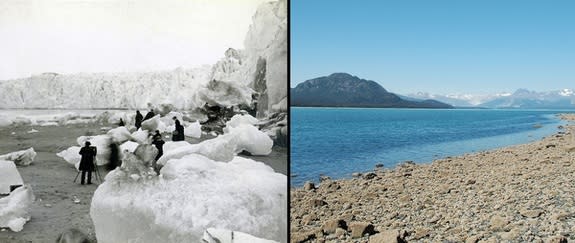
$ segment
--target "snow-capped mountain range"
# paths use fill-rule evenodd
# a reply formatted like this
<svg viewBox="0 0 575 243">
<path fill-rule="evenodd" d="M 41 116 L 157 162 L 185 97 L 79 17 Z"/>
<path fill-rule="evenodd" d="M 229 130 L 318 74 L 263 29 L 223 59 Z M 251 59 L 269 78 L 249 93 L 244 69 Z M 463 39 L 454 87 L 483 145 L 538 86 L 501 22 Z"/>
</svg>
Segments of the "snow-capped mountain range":
<svg viewBox="0 0 575 243">
<path fill-rule="evenodd" d="M 420 92 L 406 96 L 418 99 L 433 99 L 450 104 L 456 107 L 471 107 L 494 108 L 523 108 L 527 109 L 534 108 L 546 108 L 569 109 L 575 108 L 575 93 L 573 89 L 566 89 L 551 91 L 545 91 L 541 92 L 524 89 L 519 89 L 512 93 L 506 92 L 491 94 L 482 94 L 478 95 L 470 94 L 459 94 L 439 95 Z"/>
<path fill-rule="evenodd" d="M 257 105 L 258 117 L 263 117 L 275 112 L 287 112 L 287 0 L 280 0 L 261 4 L 252 18 L 252 22 L 244 41 L 244 49 L 236 50 L 231 48 L 225 51 L 225 57 L 213 65 L 191 68 L 179 68 L 168 71 L 129 73 L 89 73 L 69 74 L 45 73 L 26 78 L 0 81 L 0 109 L 21 109 L 36 108 L 51 109 L 138 108 L 168 104 L 180 109 L 195 109 L 207 104 L 227 107 L 237 105 Z"/>
</svg>

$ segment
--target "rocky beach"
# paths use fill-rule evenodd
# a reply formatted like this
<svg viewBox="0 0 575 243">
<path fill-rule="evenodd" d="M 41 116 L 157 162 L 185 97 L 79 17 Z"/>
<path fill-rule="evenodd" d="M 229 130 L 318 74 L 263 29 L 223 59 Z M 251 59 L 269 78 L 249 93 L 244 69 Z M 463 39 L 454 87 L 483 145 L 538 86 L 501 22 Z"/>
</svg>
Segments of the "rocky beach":
<svg viewBox="0 0 575 243">
<path fill-rule="evenodd" d="M 354 178 L 337 180 L 322 178 L 320 184 L 306 183 L 302 188 L 291 188 L 290 217 L 291 242 L 566 242 L 575 240 L 575 125 L 575 114 L 560 114 L 561 119 L 571 121 L 557 133 L 535 142 L 453 157 L 442 158 L 427 164 L 417 164 L 406 162 L 392 169 L 377 166 L 372 173 L 354 173 Z"/>
</svg>

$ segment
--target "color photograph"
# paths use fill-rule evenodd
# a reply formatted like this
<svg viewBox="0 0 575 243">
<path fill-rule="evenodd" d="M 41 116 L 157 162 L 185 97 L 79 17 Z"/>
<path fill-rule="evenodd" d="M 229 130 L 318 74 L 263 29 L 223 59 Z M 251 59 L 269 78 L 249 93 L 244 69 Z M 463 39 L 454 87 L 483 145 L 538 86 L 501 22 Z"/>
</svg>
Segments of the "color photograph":
<svg viewBox="0 0 575 243">
<path fill-rule="evenodd" d="M 290 137 L 290 242 L 570 242 L 575 240 L 575 95 L 575 31 L 574 2 L 570 1 L 369 1 L 295 1 L 290 2 Z"/>
</svg>

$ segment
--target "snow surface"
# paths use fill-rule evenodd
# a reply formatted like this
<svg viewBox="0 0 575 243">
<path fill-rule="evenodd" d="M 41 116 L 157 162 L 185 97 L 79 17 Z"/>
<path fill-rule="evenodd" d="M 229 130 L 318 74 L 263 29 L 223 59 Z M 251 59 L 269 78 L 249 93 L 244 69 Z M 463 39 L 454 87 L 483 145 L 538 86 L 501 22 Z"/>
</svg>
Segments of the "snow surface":
<svg viewBox="0 0 575 243">
<path fill-rule="evenodd" d="M 25 166 L 29 165 L 33 162 L 35 157 L 36 157 L 37 153 L 35 152 L 33 147 L 30 148 L 26 150 L 23 150 L 14 152 L 2 155 L 0 155 L 0 160 L 5 160 L 12 161 L 17 165 L 21 166 Z"/>
<path fill-rule="evenodd" d="M 266 240 L 264 239 L 258 238 L 248 234 L 236 231 L 225 230 L 225 229 L 208 228 L 204 233 L 202 240 L 207 243 L 277 243 L 277 241 Z"/>
<path fill-rule="evenodd" d="M 178 159 L 173 159 L 167 162 L 160 172 L 160 177 L 150 177 L 148 173 L 136 174 L 122 166 L 107 175 L 104 183 L 99 186 L 93 196 L 90 213 L 95 226 L 96 235 L 99 242 L 200 242 L 205 230 L 214 227 L 243 232 L 262 238 L 283 242 L 287 242 L 287 176 L 275 172 L 268 166 L 263 163 L 240 157 L 236 157 L 228 163 L 215 161 L 198 154 L 191 154 Z"/>
<path fill-rule="evenodd" d="M 11 192 L 9 196 L 0 199 L 0 227 L 7 227 L 14 232 L 18 232 L 22 230 L 25 223 L 31 219 L 29 212 L 28 214 L 28 209 L 35 200 L 31 187 L 29 185 L 25 185 L 18 188 Z"/>
</svg>

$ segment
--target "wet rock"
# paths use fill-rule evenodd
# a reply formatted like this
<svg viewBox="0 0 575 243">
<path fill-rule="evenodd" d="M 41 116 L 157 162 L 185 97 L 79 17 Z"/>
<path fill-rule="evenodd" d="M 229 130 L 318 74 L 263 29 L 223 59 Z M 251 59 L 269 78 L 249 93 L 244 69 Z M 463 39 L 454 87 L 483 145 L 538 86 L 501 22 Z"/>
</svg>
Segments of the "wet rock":
<svg viewBox="0 0 575 243">
<path fill-rule="evenodd" d="M 372 172 L 368 172 L 370 173 L 365 173 L 367 174 L 363 175 L 363 179 L 368 180 L 370 180 L 377 177 L 378 176 L 374 173 Z"/>
</svg>

